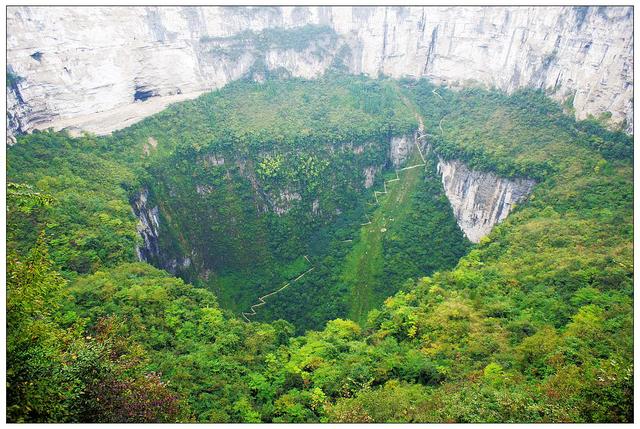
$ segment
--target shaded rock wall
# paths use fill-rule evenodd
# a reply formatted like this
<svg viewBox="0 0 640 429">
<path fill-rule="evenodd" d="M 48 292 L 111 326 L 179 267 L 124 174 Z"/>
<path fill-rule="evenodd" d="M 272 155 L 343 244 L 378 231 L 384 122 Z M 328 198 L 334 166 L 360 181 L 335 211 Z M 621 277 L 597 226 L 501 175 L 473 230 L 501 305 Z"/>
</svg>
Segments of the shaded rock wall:
<svg viewBox="0 0 640 429">
<path fill-rule="evenodd" d="M 131 201 L 131 206 L 135 216 L 138 218 L 137 230 L 142 240 L 142 244 L 135 249 L 139 260 L 147 262 L 158 259 L 160 255 L 159 244 L 158 240 L 160 223 L 158 206 L 150 207 L 148 203 L 149 193 L 146 188 L 138 192 Z"/>
</svg>

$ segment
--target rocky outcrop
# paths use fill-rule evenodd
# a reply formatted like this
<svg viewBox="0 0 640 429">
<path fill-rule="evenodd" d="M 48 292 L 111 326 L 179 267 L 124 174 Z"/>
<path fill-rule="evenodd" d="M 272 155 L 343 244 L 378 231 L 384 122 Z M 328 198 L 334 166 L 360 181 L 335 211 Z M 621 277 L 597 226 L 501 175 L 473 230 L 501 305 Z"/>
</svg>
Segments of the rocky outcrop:
<svg viewBox="0 0 640 429">
<path fill-rule="evenodd" d="M 633 8 L 627 7 L 133 7 L 78 8 L 74 7 L 8 7 L 7 12 L 7 65 L 15 79 L 8 89 L 8 126 L 10 132 L 25 132 L 37 128 L 75 128 L 102 134 L 131 124 L 166 107 L 169 103 L 193 97 L 246 75 L 260 81 L 270 71 L 308 78 L 318 77 L 330 67 L 338 66 L 351 72 L 398 77 L 425 77 L 450 86 L 482 85 L 510 92 L 523 87 L 541 88 L 560 101 L 571 97 L 578 118 L 610 112 L 612 123 L 624 123 L 632 132 L 633 58 Z M 296 29 L 290 33 L 277 33 L 283 29 Z"/>
<path fill-rule="evenodd" d="M 272 196 L 268 196 L 269 203 L 270 203 L 272 211 L 279 216 L 281 216 L 289 212 L 293 207 L 294 202 L 301 201 L 302 197 L 298 192 L 292 191 L 286 189 L 281 191 L 277 197 Z"/>
<path fill-rule="evenodd" d="M 375 176 L 382 170 L 382 168 L 378 166 L 368 166 L 370 167 L 365 167 L 363 170 L 363 174 L 365 179 L 363 184 L 365 189 L 369 189 L 373 185 L 375 180 Z"/>
<path fill-rule="evenodd" d="M 188 269 L 191 265 L 191 258 L 187 257 L 181 257 L 179 258 L 174 258 L 164 262 L 162 268 L 174 275 L 176 275 L 181 272 Z"/>
<path fill-rule="evenodd" d="M 204 161 L 204 165 L 208 167 L 217 167 L 225 164 L 225 160 L 223 156 L 216 154 L 207 154 L 206 156 L 205 154 L 203 161 Z"/>
<path fill-rule="evenodd" d="M 478 243 L 480 239 L 489 234 L 494 226 L 506 218 L 515 204 L 524 200 L 531 192 L 535 184 L 534 180 L 522 179 L 509 179 L 501 178 L 492 173 L 482 172 L 471 170 L 461 161 L 439 159 L 437 168 L 441 176 L 445 193 L 451 205 L 458 224 L 467 237 L 471 242 Z"/>
<path fill-rule="evenodd" d="M 197 184 L 196 187 L 196 193 L 200 195 L 204 195 L 209 194 L 212 192 L 213 192 L 213 188 L 211 186 L 204 184 L 206 185 L 201 184 Z"/>
</svg>

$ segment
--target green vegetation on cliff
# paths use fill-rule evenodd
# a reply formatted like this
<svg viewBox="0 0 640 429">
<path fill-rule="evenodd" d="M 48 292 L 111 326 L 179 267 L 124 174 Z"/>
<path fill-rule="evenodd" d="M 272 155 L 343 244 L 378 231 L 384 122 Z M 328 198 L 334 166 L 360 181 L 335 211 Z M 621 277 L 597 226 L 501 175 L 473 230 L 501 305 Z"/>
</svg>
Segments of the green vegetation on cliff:
<svg viewBox="0 0 640 429">
<path fill-rule="evenodd" d="M 330 76 L 318 81 L 242 82 L 170 108 L 110 137 L 74 137 L 48 132 L 22 136 L 8 151 L 8 180 L 32 185 L 9 187 L 7 297 L 8 419 L 12 421 L 429 422 L 618 422 L 633 420 L 633 223 L 632 138 L 566 117 L 559 106 L 537 92 L 525 91 L 510 96 L 482 90 L 447 91 L 420 80 L 399 82 Z M 526 176 L 538 180 L 532 196 L 477 245 L 470 248 L 455 223 L 435 169 L 437 157 L 461 159 L 471 167 L 505 176 Z M 136 221 L 128 203 L 144 187 L 150 192 L 149 207 L 159 206 L 161 255 L 150 262 L 169 269 L 171 260 L 189 257 L 192 265 L 176 270 L 182 280 L 136 260 Z M 367 206 L 386 179 L 396 177 L 386 158 L 391 136 L 411 135 L 417 126 L 414 111 L 421 114 L 432 150 L 424 168 L 404 171 L 404 182 L 390 184 L 378 207 Z M 316 269 L 260 309 L 253 323 L 246 323 L 238 313 L 306 268 L 302 255 L 308 255 Z M 363 309 L 349 313 L 360 273 L 368 280 Z M 383 168 L 371 188 L 364 188 L 364 167 Z M 380 263 L 366 268 L 367 256 L 373 251 Z"/>
</svg>

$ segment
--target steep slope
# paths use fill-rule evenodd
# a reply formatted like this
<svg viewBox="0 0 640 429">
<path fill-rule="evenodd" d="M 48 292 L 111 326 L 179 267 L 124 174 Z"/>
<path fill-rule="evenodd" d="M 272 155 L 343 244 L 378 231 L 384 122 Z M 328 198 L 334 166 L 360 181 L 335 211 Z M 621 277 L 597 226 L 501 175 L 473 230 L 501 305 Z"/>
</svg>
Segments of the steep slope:
<svg viewBox="0 0 640 429">
<path fill-rule="evenodd" d="M 9 131 L 13 133 L 35 129 L 71 127 L 101 134 L 111 132 L 161 110 L 169 103 L 196 96 L 249 74 L 260 80 L 268 69 L 310 79 L 335 66 L 356 74 L 426 77 L 453 87 L 482 85 L 510 92 L 523 87 L 542 88 L 559 101 L 569 100 L 579 120 L 593 114 L 632 131 L 633 10 L 629 7 L 516 7 L 512 8 L 432 7 L 197 7 L 75 8 L 9 7 L 7 20 Z"/>
<path fill-rule="evenodd" d="M 313 262 L 314 271 L 278 296 L 276 305 L 264 305 L 254 319 L 265 321 L 281 318 L 294 322 L 299 332 L 320 327 L 328 319 L 347 315 L 353 283 L 327 284 L 327 277 L 340 272 L 343 261 L 359 231 L 367 205 L 382 184 L 382 173 L 406 166 L 413 154 L 415 121 L 391 82 L 335 75 L 326 79 L 235 83 L 222 90 L 179 105 L 107 138 L 84 137 L 74 140 L 62 135 L 35 134 L 11 149 L 10 179 L 37 183 L 69 203 L 54 215 L 52 234 L 60 234 L 52 256 L 67 271 L 91 272 L 102 266 L 110 266 L 124 256 L 99 249 L 98 243 L 130 242 L 129 261 L 134 247 L 138 258 L 193 283 L 215 291 L 223 307 L 239 314 L 310 267 L 304 256 Z M 406 277 L 452 266 L 464 252 L 463 239 L 446 205 L 407 200 L 406 212 L 422 210 L 420 219 L 396 220 L 400 229 L 409 222 L 443 233 L 413 237 L 395 234 L 394 250 L 384 252 L 400 261 L 416 239 L 421 240 L 425 249 L 436 249 L 411 268 L 397 262 L 391 275 L 383 263 L 376 266 L 382 276 L 373 301 L 363 297 L 363 314 L 400 288 Z M 73 198 L 50 177 L 50 169 L 61 167 L 77 185 Z M 97 172 L 117 164 L 95 184 L 92 171 L 84 169 L 82 163 L 95 164 L 94 151 L 109 162 Z M 131 214 L 112 210 L 128 200 L 139 225 L 131 229 Z M 427 202 L 436 189 L 414 183 L 415 189 L 425 193 Z M 449 246 L 434 245 L 449 230 Z M 102 222 L 102 227 L 85 238 L 95 222 Z M 87 250 L 96 251 L 90 260 L 85 259 Z M 93 148 L 83 155 L 83 143 Z M 45 156 L 37 161 L 30 159 L 32 155 Z M 140 241 L 130 234 L 137 230 Z M 104 195 L 106 203 L 95 196 Z"/>
</svg>

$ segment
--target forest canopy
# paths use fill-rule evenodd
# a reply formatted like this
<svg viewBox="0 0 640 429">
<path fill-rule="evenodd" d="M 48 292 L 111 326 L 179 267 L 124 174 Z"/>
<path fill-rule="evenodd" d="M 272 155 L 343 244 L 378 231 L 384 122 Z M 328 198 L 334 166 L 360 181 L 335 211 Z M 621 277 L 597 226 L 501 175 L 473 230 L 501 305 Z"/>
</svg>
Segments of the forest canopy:
<svg viewBox="0 0 640 429">
<path fill-rule="evenodd" d="M 315 81 L 268 79 L 262 84 L 243 80 L 190 101 L 177 104 L 126 129 L 102 137 L 47 131 L 24 135 L 7 152 L 7 421 L 19 422 L 632 422 L 633 414 L 633 137 L 604 129 L 594 120 L 576 121 L 542 92 L 527 90 L 509 95 L 479 88 L 453 91 L 421 81 L 329 75 Z M 478 171 L 536 180 L 534 192 L 485 238 L 473 246 L 460 230 L 441 186 L 437 165 L 440 159 L 457 159 Z M 392 139 L 414 134 L 422 120 L 430 149 L 423 169 L 409 170 L 376 207 L 369 204 L 396 172 L 388 157 Z M 157 206 L 159 251 L 142 262 L 135 251 L 145 245 L 132 207 L 144 192 L 149 212 Z M 258 299 L 312 267 L 313 271 L 262 307 L 249 323 L 240 316 Z M 361 224 L 391 219 L 395 222 L 372 232 Z M 324 34 L 322 28 L 309 28 L 307 37 Z M 369 187 L 366 170 L 376 172 Z M 406 163 L 419 158 L 412 149 Z"/>
</svg>

